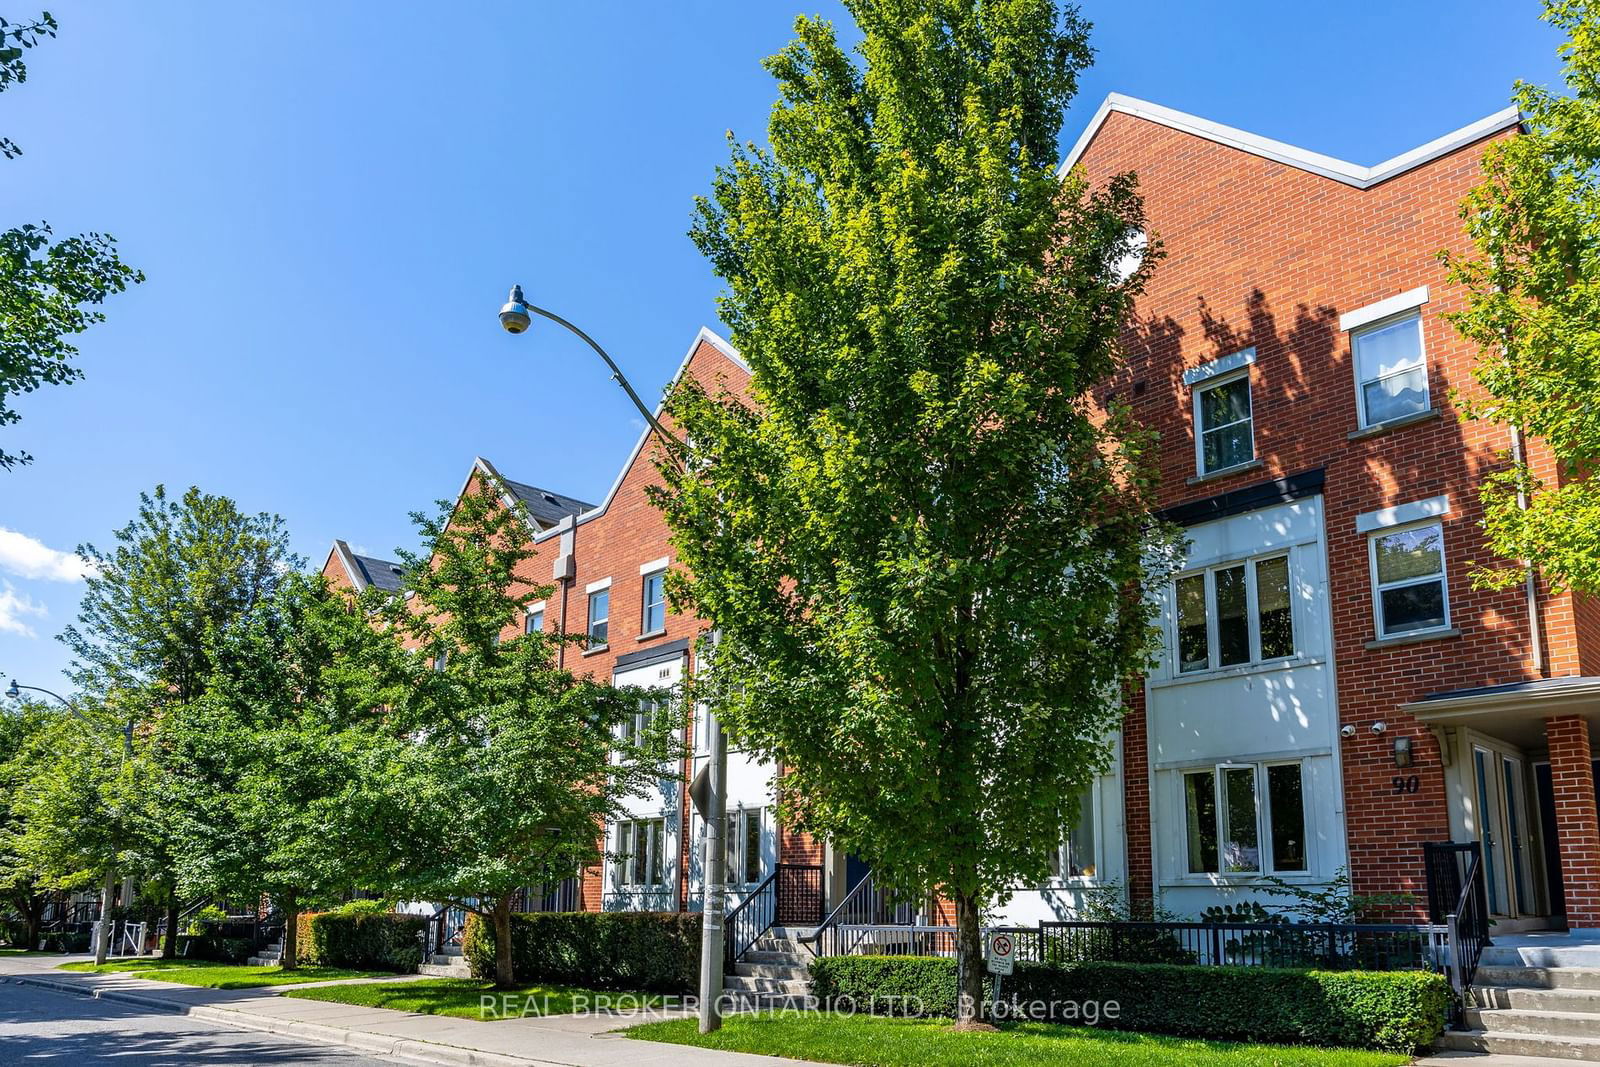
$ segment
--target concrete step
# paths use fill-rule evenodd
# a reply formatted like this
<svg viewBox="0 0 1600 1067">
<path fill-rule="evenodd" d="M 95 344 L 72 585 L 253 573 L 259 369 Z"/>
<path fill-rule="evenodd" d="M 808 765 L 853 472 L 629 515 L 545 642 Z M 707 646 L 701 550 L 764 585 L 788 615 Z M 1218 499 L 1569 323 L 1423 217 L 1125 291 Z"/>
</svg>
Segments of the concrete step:
<svg viewBox="0 0 1600 1067">
<path fill-rule="evenodd" d="M 724 979 L 724 990 L 730 992 L 784 994 L 805 995 L 809 993 L 809 982 L 802 980 L 789 980 L 759 977 L 749 977 L 737 975 L 727 975 Z"/>
<path fill-rule="evenodd" d="M 815 931 L 815 927 L 794 927 L 774 926 L 769 929 L 768 934 L 776 938 L 798 941 L 803 938 L 810 937 Z"/>
<path fill-rule="evenodd" d="M 1479 961 L 1480 968 L 1522 967 L 1527 968 L 1600 968 L 1600 943 L 1586 942 L 1573 942 L 1565 938 L 1553 938 L 1544 943 L 1529 943 L 1524 938 L 1513 944 L 1492 944 L 1484 949 Z"/>
<path fill-rule="evenodd" d="M 771 978 L 794 981 L 809 981 L 809 968 L 802 966 L 794 966 L 770 963 L 760 963 L 740 962 L 733 965 L 733 973 L 738 976 Z"/>
<path fill-rule="evenodd" d="M 807 957 L 795 953 L 752 948 L 743 955 L 743 962 L 773 964 L 794 967 L 806 967 L 809 961 Z"/>
<path fill-rule="evenodd" d="M 446 945 L 433 954 L 435 958 L 444 957 L 459 958 L 464 956 L 462 948 L 458 945 Z"/>
<path fill-rule="evenodd" d="M 1506 987 L 1595 990 L 1600 991 L 1600 968 L 1558 967 L 1520 967 L 1480 966 L 1475 977 L 1475 984 Z"/>
<path fill-rule="evenodd" d="M 1486 1053 L 1510 1057 L 1536 1057 L 1587 1062 L 1600 1062 L 1600 1041 L 1591 1038 L 1559 1037 L 1477 1030 L 1471 1031 L 1447 1031 L 1436 1042 L 1435 1047 L 1443 1050 Z"/>
<path fill-rule="evenodd" d="M 753 948 L 763 951 L 783 952 L 796 955 L 809 955 L 808 950 L 796 940 L 789 938 L 776 938 L 764 935 L 754 941 Z"/>
<path fill-rule="evenodd" d="M 1600 1013 L 1519 1009 L 1488 1009 L 1466 1008 L 1462 1014 L 1468 1027 L 1496 1033 L 1530 1035 L 1543 1037 L 1600 1039 Z"/>
<path fill-rule="evenodd" d="M 457 962 L 448 964 L 434 963 L 424 963 L 419 965 L 417 973 L 428 976 L 437 977 L 451 977 L 468 978 L 472 977 L 470 969 L 463 958 Z"/>
<path fill-rule="evenodd" d="M 1476 985 L 1470 990 L 1470 999 L 1475 1007 L 1486 1010 L 1507 1009 L 1554 1012 L 1600 1014 L 1600 989 L 1549 988 L 1518 986 Z"/>
</svg>

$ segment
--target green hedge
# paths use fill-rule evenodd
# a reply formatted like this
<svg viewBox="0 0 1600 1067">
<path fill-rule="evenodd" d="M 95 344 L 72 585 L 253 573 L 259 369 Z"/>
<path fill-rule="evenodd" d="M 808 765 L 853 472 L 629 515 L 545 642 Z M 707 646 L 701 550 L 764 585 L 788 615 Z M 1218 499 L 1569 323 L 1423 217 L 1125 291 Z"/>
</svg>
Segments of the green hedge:
<svg viewBox="0 0 1600 1067">
<path fill-rule="evenodd" d="M 1061 965 L 1019 963 L 1013 976 L 1002 982 L 1003 999 L 1027 1016 L 1133 1031 L 1227 1040 L 1366 1048 L 1406 1053 L 1430 1045 L 1443 1029 L 1449 993 L 1444 976 L 1426 972 L 1317 971 L 1098 962 Z M 942 957 L 829 957 L 812 962 L 813 994 L 826 1000 L 847 999 L 856 1009 L 888 1014 L 953 1015 L 956 993 L 954 961 Z"/>
<path fill-rule="evenodd" d="M 300 914 L 297 942 L 299 963 L 358 969 L 387 970 L 404 973 L 415 972 L 422 961 L 422 936 L 427 924 L 425 917 L 393 913 L 355 914 L 329 912 Z"/>
<path fill-rule="evenodd" d="M 591 988 L 685 994 L 694 992 L 698 981 L 701 927 L 699 914 L 648 912 L 513 914 L 512 918 L 513 970 L 518 981 L 569 983 Z M 475 976 L 493 977 L 496 939 L 492 923 L 470 914 L 463 939 L 463 951 Z"/>
<path fill-rule="evenodd" d="M 242 963 L 254 954 L 254 943 L 249 939 L 224 937 L 212 930 L 198 935 L 179 934 L 176 946 L 178 957 L 226 963 Z"/>
</svg>

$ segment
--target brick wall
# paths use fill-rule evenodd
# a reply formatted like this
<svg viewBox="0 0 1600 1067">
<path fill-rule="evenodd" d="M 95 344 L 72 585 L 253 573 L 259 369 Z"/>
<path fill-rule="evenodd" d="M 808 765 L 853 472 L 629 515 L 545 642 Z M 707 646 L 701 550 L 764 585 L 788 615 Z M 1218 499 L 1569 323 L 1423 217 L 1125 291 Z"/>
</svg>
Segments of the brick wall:
<svg viewBox="0 0 1600 1067">
<path fill-rule="evenodd" d="M 1565 890 L 1566 915 L 1570 929 L 1600 930 L 1600 821 L 1597 810 L 1588 722 L 1577 715 L 1547 719 L 1546 730 L 1550 751 L 1552 782 L 1560 844 L 1559 856 Z"/>
<path fill-rule="evenodd" d="M 1124 340 L 1130 363 L 1113 387 L 1161 437 L 1161 504 L 1169 506 L 1317 467 L 1326 468 L 1325 509 L 1328 593 L 1341 720 L 1358 728 L 1341 753 L 1352 875 L 1358 893 L 1422 887 L 1421 842 L 1450 837 L 1438 745 L 1399 705 L 1435 691 L 1537 678 L 1531 656 L 1526 605 L 1521 590 L 1490 592 L 1472 589 L 1468 561 L 1487 558 L 1479 528 L 1478 484 L 1509 445 L 1505 429 L 1461 421 L 1448 395 L 1453 388 L 1471 392 L 1475 352 L 1441 316 L 1463 306 L 1463 294 L 1446 282 L 1437 251 L 1466 248 L 1456 206 L 1478 177 L 1481 140 L 1365 191 L 1132 115 L 1111 112 L 1080 161 L 1093 182 L 1125 170 L 1137 170 L 1152 232 L 1166 248 Z M 1354 528 L 1357 514 L 1448 493 L 1452 507 L 1443 524 L 1452 622 L 1461 635 L 1376 648 L 1367 539 Z M 1421 319 L 1432 403 L 1440 417 L 1373 436 L 1351 438 L 1358 425 L 1349 337 L 1339 329 L 1339 315 L 1420 286 L 1430 288 Z M 1197 484 L 1190 391 L 1181 378 L 1185 369 L 1252 346 L 1257 357 L 1250 373 L 1258 469 Z M 1546 594 L 1541 600 L 1548 675 L 1579 674 L 1579 647 L 1600 652 L 1600 611 Z M 1143 769 L 1141 708 L 1134 705 L 1125 739 L 1129 873 L 1136 897 L 1150 892 L 1147 778 Z M 1394 795 L 1393 743 L 1410 735 L 1423 788 L 1413 795 Z M 1531 457 L 1548 470 L 1548 454 L 1534 444 Z M 1389 726 L 1382 736 L 1369 731 L 1377 719 Z"/>
</svg>

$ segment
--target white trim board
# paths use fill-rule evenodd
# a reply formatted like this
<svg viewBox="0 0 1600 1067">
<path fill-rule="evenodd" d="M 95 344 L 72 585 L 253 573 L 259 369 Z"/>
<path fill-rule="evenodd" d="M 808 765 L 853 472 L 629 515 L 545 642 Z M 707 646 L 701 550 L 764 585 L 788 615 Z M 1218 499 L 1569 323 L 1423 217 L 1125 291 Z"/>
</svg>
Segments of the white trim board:
<svg viewBox="0 0 1600 1067">
<path fill-rule="evenodd" d="M 1356 521 L 1357 532 L 1364 534 L 1450 514 L 1450 500 L 1448 493 L 1430 498 L 1377 510 L 1358 515 Z"/>
<path fill-rule="evenodd" d="M 1183 372 L 1183 382 L 1190 388 L 1256 363 L 1256 348 L 1252 346 L 1242 350 L 1229 354 L 1188 369 Z"/>
<path fill-rule="evenodd" d="M 1393 158 L 1368 168 L 1118 93 L 1109 93 L 1058 169 L 1062 178 L 1076 165 L 1107 118 L 1114 110 L 1359 188 L 1366 189 L 1494 133 L 1520 123 L 1521 115 L 1515 106 L 1504 109 Z"/>
<path fill-rule="evenodd" d="M 1427 286 L 1422 286 L 1345 313 L 1340 316 L 1340 331 L 1348 332 L 1419 307 L 1429 301 L 1429 291 Z"/>
</svg>

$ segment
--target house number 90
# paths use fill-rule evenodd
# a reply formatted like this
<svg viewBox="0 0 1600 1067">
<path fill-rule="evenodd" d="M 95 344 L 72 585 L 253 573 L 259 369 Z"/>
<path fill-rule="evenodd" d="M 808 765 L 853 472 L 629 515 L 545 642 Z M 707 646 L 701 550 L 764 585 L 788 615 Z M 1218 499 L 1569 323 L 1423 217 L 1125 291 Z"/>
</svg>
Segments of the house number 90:
<svg viewBox="0 0 1600 1067">
<path fill-rule="evenodd" d="M 1416 794 L 1420 789 L 1420 777 L 1414 774 L 1406 777 L 1396 776 L 1392 777 L 1392 793 L 1397 794 Z"/>
</svg>

